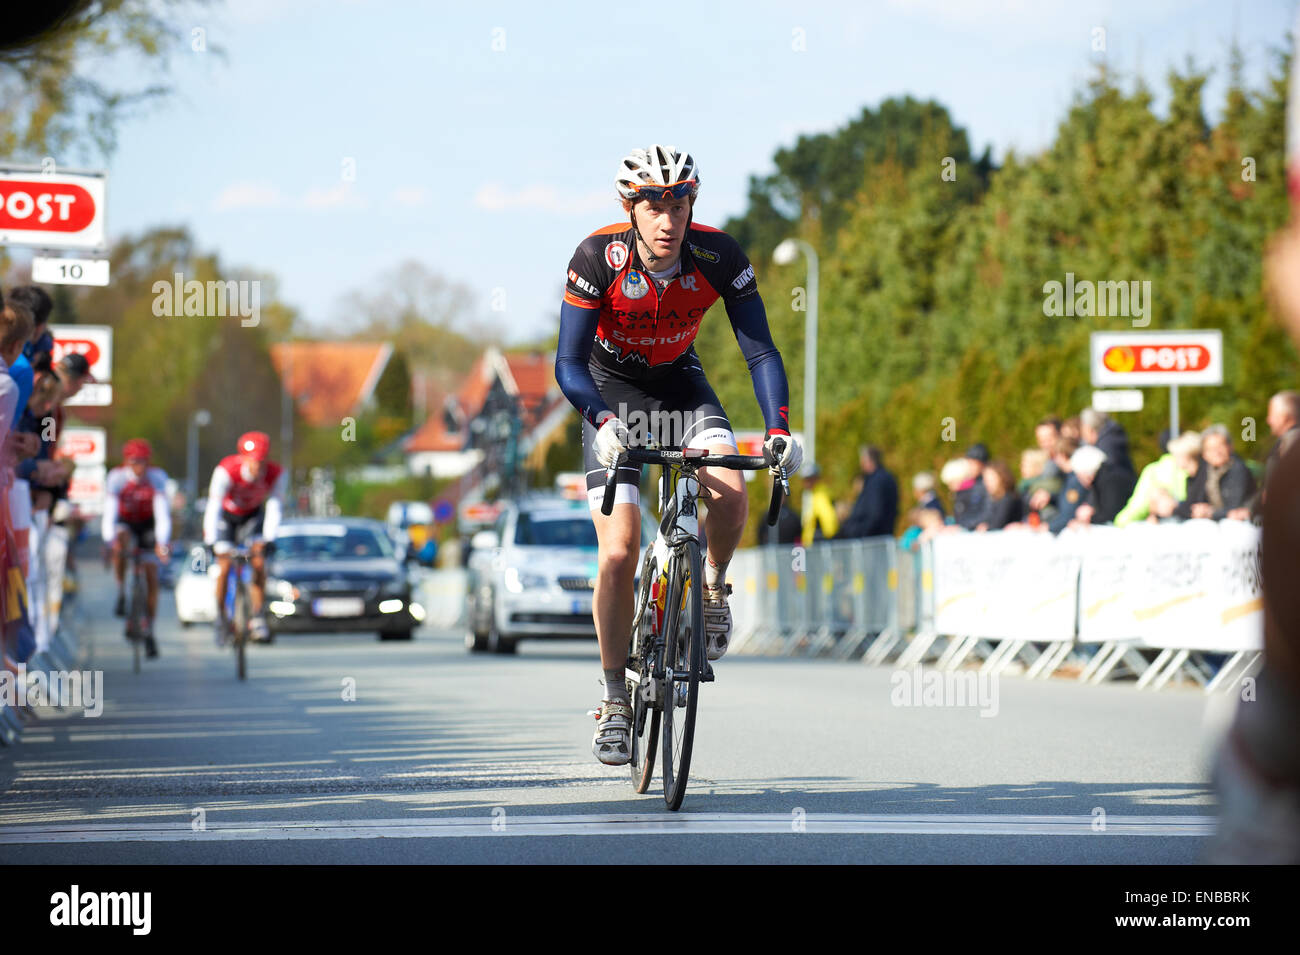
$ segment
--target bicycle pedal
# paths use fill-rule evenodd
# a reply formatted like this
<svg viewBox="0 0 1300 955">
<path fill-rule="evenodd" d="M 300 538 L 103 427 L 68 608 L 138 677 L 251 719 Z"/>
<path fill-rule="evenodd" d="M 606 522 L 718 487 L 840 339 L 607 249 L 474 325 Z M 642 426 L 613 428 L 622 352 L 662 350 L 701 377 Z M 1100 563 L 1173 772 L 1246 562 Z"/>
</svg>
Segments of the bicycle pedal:
<svg viewBox="0 0 1300 955">
<path fill-rule="evenodd" d="M 713 669 L 710 664 L 706 661 L 703 672 L 700 678 L 701 682 L 714 682 L 715 678 Z"/>
</svg>

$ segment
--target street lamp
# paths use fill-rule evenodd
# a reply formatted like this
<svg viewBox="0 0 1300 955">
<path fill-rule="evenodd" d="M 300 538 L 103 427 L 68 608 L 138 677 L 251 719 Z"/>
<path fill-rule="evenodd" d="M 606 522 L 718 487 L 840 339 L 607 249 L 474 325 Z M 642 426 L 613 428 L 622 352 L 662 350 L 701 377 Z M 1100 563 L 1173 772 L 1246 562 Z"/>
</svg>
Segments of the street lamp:
<svg viewBox="0 0 1300 955">
<path fill-rule="evenodd" d="M 794 263 L 800 251 L 808 258 L 808 289 L 805 338 L 804 417 L 804 468 L 809 468 L 815 463 L 816 423 L 816 398 L 819 259 L 815 250 L 806 240 L 790 238 L 783 241 L 774 249 L 773 258 L 777 265 L 789 265 Z"/>
<path fill-rule="evenodd" d="M 189 423 L 187 449 L 187 477 L 186 481 L 187 497 L 192 504 L 197 495 L 198 479 L 198 458 L 199 452 L 198 429 L 207 426 L 211 420 L 211 414 L 206 409 L 198 409 L 192 416 Z"/>
</svg>

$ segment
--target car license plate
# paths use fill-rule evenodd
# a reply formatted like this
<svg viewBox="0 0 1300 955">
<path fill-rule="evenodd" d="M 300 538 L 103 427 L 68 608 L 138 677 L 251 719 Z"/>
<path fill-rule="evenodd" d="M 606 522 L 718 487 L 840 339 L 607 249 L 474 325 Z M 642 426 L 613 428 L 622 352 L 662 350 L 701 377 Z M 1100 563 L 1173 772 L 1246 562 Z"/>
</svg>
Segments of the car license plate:
<svg viewBox="0 0 1300 955">
<path fill-rule="evenodd" d="M 321 617 L 348 617 L 361 616 L 364 611 L 364 602 L 363 598 L 345 597 L 336 597 L 332 598 L 319 598 L 314 600 L 312 606 L 314 616 Z"/>
</svg>

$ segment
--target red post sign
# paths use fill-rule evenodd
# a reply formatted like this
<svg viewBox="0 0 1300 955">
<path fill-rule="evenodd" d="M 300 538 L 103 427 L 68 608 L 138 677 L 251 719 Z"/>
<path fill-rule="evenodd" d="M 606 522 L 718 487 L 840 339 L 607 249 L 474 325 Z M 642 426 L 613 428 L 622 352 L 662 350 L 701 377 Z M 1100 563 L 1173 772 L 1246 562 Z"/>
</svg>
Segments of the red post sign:
<svg viewBox="0 0 1300 955">
<path fill-rule="evenodd" d="M 101 248 L 105 243 L 104 214 L 106 180 L 102 174 L 46 174 L 34 170 L 0 166 L 0 244 L 83 249 Z"/>
</svg>

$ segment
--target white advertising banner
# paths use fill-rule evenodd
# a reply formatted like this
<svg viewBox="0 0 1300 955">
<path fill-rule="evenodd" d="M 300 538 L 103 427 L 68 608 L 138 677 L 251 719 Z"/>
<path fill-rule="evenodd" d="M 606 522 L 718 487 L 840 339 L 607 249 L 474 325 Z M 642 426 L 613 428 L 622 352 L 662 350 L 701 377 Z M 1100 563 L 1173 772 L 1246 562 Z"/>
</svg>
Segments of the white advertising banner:
<svg viewBox="0 0 1300 955">
<path fill-rule="evenodd" d="M 1263 646 L 1263 602 L 1260 569 L 1260 532 L 1253 524 L 1237 521 L 1223 521 L 1218 524 L 1220 539 L 1220 560 L 1216 582 L 1218 593 L 1217 620 L 1213 621 L 1209 641 L 1215 645 L 1208 648 L 1225 651 L 1248 650 L 1261 650 Z"/>
<path fill-rule="evenodd" d="M 1140 524 L 1121 529 L 1099 526 L 1054 536 L 1020 531 L 941 535 L 933 541 L 935 628 L 937 633 L 993 639 L 1068 640 L 1075 635 L 1076 618 L 1079 643 L 1132 640 L 1151 647 L 1227 652 L 1262 648 L 1262 594 L 1260 585 L 1258 528 L 1246 522 L 1195 520 L 1177 524 Z"/>
<path fill-rule="evenodd" d="M 1180 524 L 1134 525 L 1121 530 L 1091 527 L 1077 536 L 1083 540 L 1084 556 L 1080 578 L 1080 642 L 1135 639 L 1150 647 L 1225 652 L 1262 648 L 1262 601 L 1258 563 L 1259 530 L 1248 522 L 1195 520 Z"/>
<path fill-rule="evenodd" d="M 938 633 L 996 639 L 1013 638 L 1038 641 L 1073 640 L 1077 607 L 1079 556 L 1076 549 L 1045 534 L 1015 530 L 974 534 L 954 533 L 940 535 L 933 542 L 935 627 Z"/>
<path fill-rule="evenodd" d="M 1079 610 L 1078 641 L 1084 643 L 1139 639 L 1139 629 L 1135 621 L 1131 601 L 1140 584 L 1140 565 L 1144 568 L 1139 541 L 1143 534 L 1155 533 L 1162 528 L 1141 524 L 1120 530 L 1109 526 L 1097 526 L 1078 531 L 1070 530 L 1062 532 L 1062 539 L 1069 539 L 1082 553 L 1079 589 Z"/>
</svg>

